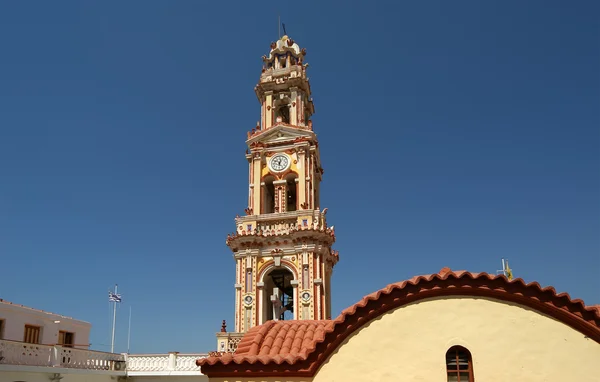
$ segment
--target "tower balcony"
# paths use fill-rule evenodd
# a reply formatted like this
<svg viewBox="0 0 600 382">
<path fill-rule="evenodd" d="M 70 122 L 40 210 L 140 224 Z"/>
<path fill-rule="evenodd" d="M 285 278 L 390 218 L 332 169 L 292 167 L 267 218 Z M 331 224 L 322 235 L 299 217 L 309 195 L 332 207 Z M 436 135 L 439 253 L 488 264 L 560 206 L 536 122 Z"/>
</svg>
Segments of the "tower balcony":
<svg viewBox="0 0 600 382">
<path fill-rule="evenodd" d="M 322 211 L 318 210 L 304 210 L 237 217 L 235 220 L 237 228 L 236 232 L 227 236 L 226 243 L 234 250 L 239 248 L 260 243 L 268 244 L 270 237 L 289 236 L 292 240 L 297 239 L 299 240 L 310 237 L 319 241 L 326 245 L 331 245 L 335 240 L 334 226 L 328 227 L 326 221 L 327 208 Z"/>
<path fill-rule="evenodd" d="M 284 68 L 270 69 L 266 69 L 261 75 L 258 83 L 255 88 L 255 92 L 259 100 L 262 100 L 266 91 L 275 91 L 287 89 L 291 87 L 297 87 L 310 95 L 310 87 L 306 72 L 306 67 L 302 65 L 293 65 Z"/>
<path fill-rule="evenodd" d="M 304 65 L 293 65 L 283 68 L 279 68 L 275 69 L 273 68 L 264 70 L 260 77 L 260 82 L 263 83 L 275 81 L 276 83 L 280 79 L 284 81 L 289 78 L 299 78 L 306 79 L 306 71 Z"/>
<path fill-rule="evenodd" d="M 237 233 L 242 233 L 243 231 L 254 230 L 258 228 L 262 231 L 280 231 L 293 228 L 309 227 L 319 229 L 326 227 L 326 218 L 327 208 L 322 211 L 318 210 L 301 210 L 277 213 L 272 213 L 256 215 L 251 215 L 236 217 Z M 252 227 L 249 229 L 250 223 L 254 223 Z"/>
</svg>

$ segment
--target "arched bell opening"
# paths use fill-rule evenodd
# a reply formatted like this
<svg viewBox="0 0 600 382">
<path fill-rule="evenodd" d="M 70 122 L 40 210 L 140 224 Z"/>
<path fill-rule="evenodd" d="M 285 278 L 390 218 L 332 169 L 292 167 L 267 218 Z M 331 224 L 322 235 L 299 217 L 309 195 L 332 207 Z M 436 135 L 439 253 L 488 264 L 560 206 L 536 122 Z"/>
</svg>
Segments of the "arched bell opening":
<svg viewBox="0 0 600 382">
<path fill-rule="evenodd" d="M 297 196 L 298 192 L 297 174 L 293 173 L 289 173 L 285 178 L 286 182 L 286 211 L 296 211 L 298 208 L 298 200 Z"/>
<path fill-rule="evenodd" d="M 282 69 L 287 67 L 287 54 L 283 54 L 278 56 L 279 63 L 279 67 L 282 68 Z"/>
<path fill-rule="evenodd" d="M 289 270 L 284 267 L 276 267 L 264 275 L 263 280 L 264 284 L 263 301 L 263 323 L 269 320 L 289 320 L 294 319 L 294 288 L 291 283 L 294 279 L 294 274 Z"/>
<path fill-rule="evenodd" d="M 276 112 L 276 121 L 288 124 L 290 123 L 290 116 L 289 105 L 281 105 L 277 107 Z"/>
<path fill-rule="evenodd" d="M 275 188 L 273 183 L 275 179 L 273 176 L 269 175 L 269 176 L 265 177 L 263 181 L 264 185 L 262 187 L 262 207 L 263 205 L 262 212 L 263 214 L 274 213 L 275 211 Z"/>
<path fill-rule="evenodd" d="M 290 117 L 291 100 L 286 95 L 276 101 L 274 106 L 275 116 L 275 121 L 287 124 L 289 124 L 291 120 Z"/>
</svg>

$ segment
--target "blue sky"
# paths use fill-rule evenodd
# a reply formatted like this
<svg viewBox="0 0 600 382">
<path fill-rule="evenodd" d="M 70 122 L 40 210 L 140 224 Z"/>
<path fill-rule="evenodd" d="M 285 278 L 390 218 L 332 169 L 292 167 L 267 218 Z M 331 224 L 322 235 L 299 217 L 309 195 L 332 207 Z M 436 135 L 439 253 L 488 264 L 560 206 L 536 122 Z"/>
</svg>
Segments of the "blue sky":
<svg viewBox="0 0 600 382">
<path fill-rule="evenodd" d="M 321 201 L 329 210 L 327 223 L 335 225 L 341 259 L 333 275 L 333 314 L 389 283 L 438 271 L 443 267 L 495 273 L 503 256 L 509 259 L 516 276 L 564 291 L 591 304 L 600 304 L 600 84 L 599 3 L 591 1 L 433 1 L 325 2 L 269 2 L 238 1 L 4 2 L 0 5 L 0 211 L 0 298 L 92 322 L 92 348 L 108 351 L 110 323 L 107 289 L 118 282 L 124 301 L 119 311 L 116 351 L 126 351 L 128 308 L 133 307 L 131 352 L 201 352 L 214 350 L 222 318 L 232 322 L 235 267 L 224 238 L 235 229 L 233 218 L 247 207 L 246 133 L 259 119 L 260 109 L 253 90 L 260 73 L 262 56 L 277 37 L 278 11 L 290 36 L 305 48 L 316 109 L 314 120 L 325 171 Z"/>
</svg>

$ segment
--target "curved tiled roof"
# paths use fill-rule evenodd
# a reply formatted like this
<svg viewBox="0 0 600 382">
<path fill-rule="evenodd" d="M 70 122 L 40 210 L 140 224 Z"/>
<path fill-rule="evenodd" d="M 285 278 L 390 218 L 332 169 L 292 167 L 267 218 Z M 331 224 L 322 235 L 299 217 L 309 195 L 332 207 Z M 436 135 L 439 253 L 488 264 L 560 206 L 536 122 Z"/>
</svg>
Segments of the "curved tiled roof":
<svg viewBox="0 0 600 382">
<path fill-rule="evenodd" d="M 313 376 L 320 366 L 339 345 L 355 331 L 370 321 L 393 309 L 427 298 L 446 296 L 475 296 L 507 301 L 526 306 L 552 317 L 581 332 L 600 344 L 600 309 L 596 306 L 586 306 L 581 299 L 571 299 L 567 293 L 558 294 L 552 286 L 543 288 L 536 282 L 527 284 L 521 279 L 509 280 L 503 275 L 492 275 L 485 273 L 472 273 L 464 271 L 452 271 L 447 267 L 436 274 L 413 277 L 412 279 L 392 284 L 365 297 L 357 303 L 344 310 L 335 320 L 311 321 L 271 321 L 248 331 L 240 343 L 237 352 L 219 357 L 209 357 L 196 362 L 202 369 L 202 373 L 210 377 L 226 377 L 247 375 L 260 372 L 262 376 Z"/>
<path fill-rule="evenodd" d="M 333 320 L 292 320 L 288 321 L 269 321 L 262 325 L 251 328 L 244 336 L 238 346 L 235 354 L 227 353 L 219 357 L 210 357 L 200 360 L 205 364 L 212 365 L 218 363 L 226 364 L 232 362 L 239 364 L 245 362 L 253 363 L 258 361 L 264 363 L 273 362 L 279 364 L 286 362 L 291 365 L 301 359 L 306 359 L 309 353 L 313 350 L 316 343 L 323 341 L 325 333 L 333 327 Z"/>
</svg>

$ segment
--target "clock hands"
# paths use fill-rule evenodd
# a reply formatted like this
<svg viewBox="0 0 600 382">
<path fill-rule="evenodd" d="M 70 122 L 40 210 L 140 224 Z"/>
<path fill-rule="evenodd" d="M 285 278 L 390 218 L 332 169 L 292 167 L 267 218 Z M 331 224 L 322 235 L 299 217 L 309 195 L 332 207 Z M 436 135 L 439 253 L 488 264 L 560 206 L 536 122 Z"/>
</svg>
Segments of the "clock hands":
<svg viewBox="0 0 600 382">
<path fill-rule="evenodd" d="M 284 169 L 288 164 L 288 158 L 284 156 L 276 156 L 271 159 L 271 166 L 274 170 L 279 171 Z"/>
</svg>

